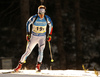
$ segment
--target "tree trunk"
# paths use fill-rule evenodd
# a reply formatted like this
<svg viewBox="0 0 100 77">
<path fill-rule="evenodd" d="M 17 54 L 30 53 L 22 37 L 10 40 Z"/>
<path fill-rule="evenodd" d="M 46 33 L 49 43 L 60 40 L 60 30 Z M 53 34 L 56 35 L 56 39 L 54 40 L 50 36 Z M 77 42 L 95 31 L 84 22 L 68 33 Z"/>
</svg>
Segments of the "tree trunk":
<svg viewBox="0 0 100 77">
<path fill-rule="evenodd" d="M 22 36 L 22 43 L 23 47 L 22 48 L 24 54 L 26 47 L 26 23 L 29 18 L 29 0 L 20 0 L 20 4 L 21 18 L 21 26 L 22 34 L 21 32 Z M 26 64 L 22 67 L 26 66 L 25 67 L 29 68 L 28 65 L 29 67 L 31 64 L 33 62 L 29 62 L 31 59 L 29 59 L 28 62 L 27 62 L 28 66 Z M 28 63 L 30 63 L 29 65 Z M 29 56 L 29 58 L 30 58 L 30 57 Z"/>
<path fill-rule="evenodd" d="M 81 36 L 81 32 L 80 19 L 80 13 L 79 6 L 80 8 L 79 4 L 79 0 L 75 0 L 75 27 L 76 41 L 76 56 L 77 54 L 76 59 L 76 68 L 78 69 L 82 69 L 82 43 Z"/>
<path fill-rule="evenodd" d="M 58 37 L 57 35 L 58 39 L 57 37 L 58 42 L 56 43 L 58 43 L 57 46 L 60 57 L 59 55 L 60 64 L 59 67 L 61 67 L 61 69 L 66 69 L 66 58 L 65 54 L 66 54 L 64 50 L 63 41 L 63 28 L 62 21 L 61 10 L 62 12 L 60 0 L 55 0 L 55 5 L 56 9 L 55 7 L 56 13 L 56 18 L 57 22 L 56 22 Z"/>
<path fill-rule="evenodd" d="M 20 0 L 20 5 L 21 17 L 21 24 L 22 34 L 21 32 L 22 36 L 23 48 L 23 50 L 25 50 L 26 42 L 26 23 L 29 17 L 29 0 Z"/>
</svg>

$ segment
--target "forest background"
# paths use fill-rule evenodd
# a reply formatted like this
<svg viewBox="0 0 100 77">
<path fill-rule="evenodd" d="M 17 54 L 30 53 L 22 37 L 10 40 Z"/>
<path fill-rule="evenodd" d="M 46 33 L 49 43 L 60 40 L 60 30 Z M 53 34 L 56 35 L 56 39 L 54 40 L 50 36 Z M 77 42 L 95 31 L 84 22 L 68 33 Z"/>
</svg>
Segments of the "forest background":
<svg viewBox="0 0 100 77">
<path fill-rule="evenodd" d="M 45 0 L 44 3 L 47 9 L 46 10 L 46 14 L 51 17 L 54 27 L 51 44 L 53 57 L 54 61 L 52 64 L 50 61 L 50 55 L 49 50 L 48 43 L 46 43 L 46 47 L 44 53 L 44 60 L 43 58 L 42 68 L 49 68 L 51 64 L 52 66 L 52 68 L 55 69 L 82 69 L 82 65 L 83 63 L 86 67 L 87 68 L 92 69 L 95 67 L 98 69 L 96 70 L 100 70 L 100 24 L 100 0 Z M 0 57 L 4 57 L 7 58 L 11 57 L 13 60 L 13 67 L 14 69 L 17 65 L 20 58 L 25 51 L 26 47 L 26 23 L 29 17 L 33 15 L 37 14 L 38 6 L 42 4 L 41 3 L 40 0 L 0 0 Z M 36 46 L 33 51 L 27 59 L 27 63 L 22 67 L 27 67 L 27 69 L 34 69 L 37 61 L 38 49 L 38 47 Z"/>
</svg>

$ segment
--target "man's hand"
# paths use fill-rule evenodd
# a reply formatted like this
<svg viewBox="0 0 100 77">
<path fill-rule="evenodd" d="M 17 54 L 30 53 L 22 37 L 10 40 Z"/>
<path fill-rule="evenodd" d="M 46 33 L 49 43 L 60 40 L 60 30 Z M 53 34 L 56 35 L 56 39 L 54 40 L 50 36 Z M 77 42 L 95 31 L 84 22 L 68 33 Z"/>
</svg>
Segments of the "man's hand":
<svg viewBox="0 0 100 77">
<path fill-rule="evenodd" d="M 27 33 L 26 38 L 27 41 L 31 40 L 30 39 L 30 35 L 31 34 Z"/>
<path fill-rule="evenodd" d="M 51 36 L 50 34 L 47 38 L 47 41 L 50 42 L 51 40 Z"/>
</svg>

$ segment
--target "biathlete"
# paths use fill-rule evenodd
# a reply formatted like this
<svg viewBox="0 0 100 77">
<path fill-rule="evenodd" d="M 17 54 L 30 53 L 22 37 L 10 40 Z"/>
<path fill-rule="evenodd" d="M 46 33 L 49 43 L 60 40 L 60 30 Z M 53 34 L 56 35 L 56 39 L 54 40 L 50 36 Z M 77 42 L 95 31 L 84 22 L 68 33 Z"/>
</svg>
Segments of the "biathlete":
<svg viewBox="0 0 100 77">
<path fill-rule="evenodd" d="M 38 14 L 31 16 L 28 20 L 26 24 L 26 29 L 27 33 L 26 36 L 26 40 L 29 41 L 28 45 L 25 52 L 22 56 L 20 60 L 18 65 L 17 66 L 14 70 L 15 72 L 16 70 L 16 72 L 20 70 L 22 66 L 26 61 L 27 58 L 30 54 L 36 45 L 38 44 L 38 50 L 39 54 L 38 55 L 36 67 L 36 71 L 41 71 L 40 67 L 42 63 L 43 57 L 43 53 L 45 46 L 46 41 L 46 37 L 47 23 L 49 26 L 49 33 L 47 41 L 51 41 L 51 37 L 53 29 L 53 24 L 51 18 L 47 15 L 45 15 L 45 13 L 46 7 L 44 5 L 40 5 L 38 8 Z M 32 25 L 32 31 L 31 31 L 30 30 L 30 26 Z M 30 36 L 30 31 L 31 32 L 31 37 Z"/>
</svg>

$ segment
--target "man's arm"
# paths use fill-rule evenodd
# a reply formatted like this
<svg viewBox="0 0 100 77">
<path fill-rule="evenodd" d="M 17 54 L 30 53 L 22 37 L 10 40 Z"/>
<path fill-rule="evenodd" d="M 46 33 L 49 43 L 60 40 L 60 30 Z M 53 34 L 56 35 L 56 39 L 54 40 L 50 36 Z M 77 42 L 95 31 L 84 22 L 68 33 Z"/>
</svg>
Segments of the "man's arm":
<svg viewBox="0 0 100 77">
<path fill-rule="evenodd" d="M 29 33 L 30 33 L 30 26 L 33 22 L 34 20 L 34 16 L 31 16 L 28 20 L 26 24 L 26 32 Z"/>
<path fill-rule="evenodd" d="M 32 25 L 35 19 L 35 16 L 31 16 L 27 22 L 26 25 L 26 40 L 29 41 L 30 39 L 30 29 L 31 23 Z"/>
<path fill-rule="evenodd" d="M 53 23 L 50 17 L 48 15 L 47 18 L 47 22 L 49 26 L 49 35 L 52 35 L 53 27 Z"/>
<path fill-rule="evenodd" d="M 53 23 L 50 17 L 48 15 L 47 18 L 47 22 L 49 26 L 49 33 L 47 41 L 51 41 L 51 37 L 53 30 Z"/>
</svg>

